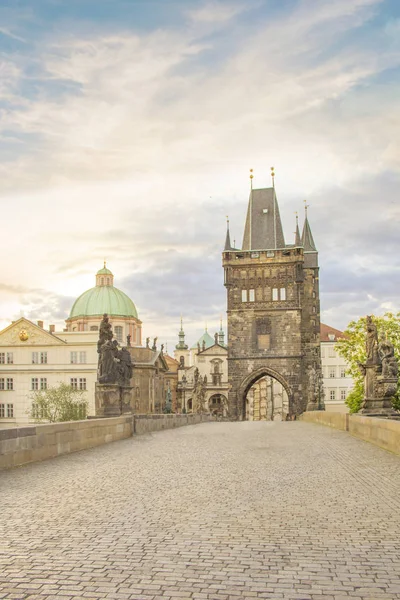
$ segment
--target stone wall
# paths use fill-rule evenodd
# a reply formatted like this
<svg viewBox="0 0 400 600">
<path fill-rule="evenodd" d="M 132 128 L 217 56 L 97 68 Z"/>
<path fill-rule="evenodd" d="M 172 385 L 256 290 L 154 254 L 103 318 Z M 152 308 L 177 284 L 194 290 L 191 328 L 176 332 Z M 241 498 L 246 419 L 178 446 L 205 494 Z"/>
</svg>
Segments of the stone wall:
<svg viewBox="0 0 400 600">
<path fill-rule="evenodd" d="M 335 413 L 328 413 L 324 411 L 316 411 L 314 412 L 305 412 L 300 416 L 300 420 L 308 422 L 318 423 L 347 431 L 352 435 L 358 438 L 378 446 L 393 453 L 400 455 L 400 421 L 396 420 Z"/>
<path fill-rule="evenodd" d="M 0 430 L 0 470 L 38 461 L 81 450 L 87 449 L 110 442 L 128 438 L 135 434 L 142 434 L 186 425 L 190 425 L 213 420 L 212 415 L 200 415 L 192 414 L 186 415 L 132 415 L 110 418 L 88 419 L 89 420 L 49 424 L 42 424 L 18 428 Z"/>
</svg>

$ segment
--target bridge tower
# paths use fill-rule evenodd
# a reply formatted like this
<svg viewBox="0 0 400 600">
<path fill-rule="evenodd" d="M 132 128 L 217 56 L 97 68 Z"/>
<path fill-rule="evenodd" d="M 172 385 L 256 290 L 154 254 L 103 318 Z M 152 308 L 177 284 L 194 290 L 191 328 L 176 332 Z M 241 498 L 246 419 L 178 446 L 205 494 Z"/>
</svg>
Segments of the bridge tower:
<svg viewBox="0 0 400 600">
<path fill-rule="evenodd" d="M 288 395 L 289 415 L 297 415 L 306 410 L 314 410 L 323 407 L 323 392 L 321 382 L 319 281 L 318 254 L 313 238 L 305 206 L 305 220 L 301 237 L 296 216 L 295 244 L 285 244 L 283 230 L 274 186 L 266 189 L 251 189 L 242 245 L 242 249 L 232 247 L 228 228 L 223 256 L 224 282 L 227 292 L 228 344 L 229 417 L 239 420 L 246 418 L 246 399 L 248 391 L 262 377 L 270 376 L 280 382 Z"/>
</svg>

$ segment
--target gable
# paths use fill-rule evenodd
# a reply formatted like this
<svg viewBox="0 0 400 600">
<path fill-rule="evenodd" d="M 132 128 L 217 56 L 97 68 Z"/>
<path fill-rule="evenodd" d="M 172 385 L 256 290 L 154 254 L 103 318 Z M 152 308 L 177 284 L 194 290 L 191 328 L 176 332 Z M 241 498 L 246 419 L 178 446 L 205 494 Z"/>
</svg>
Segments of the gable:
<svg viewBox="0 0 400 600">
<path fill-rule="evenodd" d="M 27 319 L 23 317 L 18 320 L 7 327 L 0 332 L 0 346 L 33 346 L 66 345 L 66 342 L 65 342 L 53 334 L 51 334 Z"/>
<path fill-rule="evenodd" d="M 200 356 L 207 356 L 208 358 L 212 356 L 227 356 L 228 352 L 227 348 L 223 347 L 218 344 L 214 344 L 214 345 L 205 350 L 200 353 Z"/>
</svg>

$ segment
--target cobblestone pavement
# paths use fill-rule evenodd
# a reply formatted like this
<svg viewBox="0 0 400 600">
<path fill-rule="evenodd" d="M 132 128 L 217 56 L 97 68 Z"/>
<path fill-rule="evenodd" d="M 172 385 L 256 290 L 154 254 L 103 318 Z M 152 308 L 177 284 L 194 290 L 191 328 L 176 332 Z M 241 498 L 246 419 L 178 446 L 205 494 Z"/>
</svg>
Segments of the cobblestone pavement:
<svg viewBox="0 0 400 600">
<path fill-rule="evenodd" d="M 209 423 L 148 435 L 0 473 L 0 599 L 67 600 L 83 599 L 144 600 L 172 599 L 217 600 L 264 599 L 321 600 L 400 599 L 400 458 L 341 432 L 308 423 Z"/>
</svg>

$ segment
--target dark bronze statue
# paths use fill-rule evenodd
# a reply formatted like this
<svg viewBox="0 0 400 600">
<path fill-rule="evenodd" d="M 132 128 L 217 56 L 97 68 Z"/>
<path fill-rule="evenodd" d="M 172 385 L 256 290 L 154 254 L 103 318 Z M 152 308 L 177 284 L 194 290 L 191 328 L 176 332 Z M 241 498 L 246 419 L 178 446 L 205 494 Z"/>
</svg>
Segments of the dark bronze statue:
<svg viewBox="0 0 400 600">
<path fill-rule="evenodd" d="M 131 347 L 131 336 L 129 333 L 127 336 L 127 347 Z"/>
<path fill-rule="evenodd" d="M 118 384 L 122 386 L 130 386 L 130 379 L 132 378 L 133 370 L 133 366 L 130 351 L 124 346 L 118 353 L 117 357 L 119 361 L 118 366 Z"/>
</svg>

